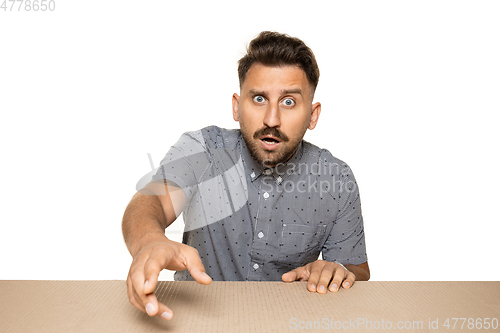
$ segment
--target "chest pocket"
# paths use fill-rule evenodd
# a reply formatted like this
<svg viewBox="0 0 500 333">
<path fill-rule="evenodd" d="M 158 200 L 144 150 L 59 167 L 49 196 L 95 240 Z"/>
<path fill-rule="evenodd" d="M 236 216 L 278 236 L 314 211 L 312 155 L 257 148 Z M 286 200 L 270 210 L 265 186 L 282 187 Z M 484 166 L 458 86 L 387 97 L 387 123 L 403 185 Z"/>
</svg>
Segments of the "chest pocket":
<svg viewBox="0 0 500 333">
<path fill-rule="evenodd" d="M 280 262 L 287 264 L 295 268 L 317 259 L 321 248 L 326 231 L 328 225 L 315 225 L 289 224 L 283 223 L 282 236 L 280 247 Z"/>
</svg>

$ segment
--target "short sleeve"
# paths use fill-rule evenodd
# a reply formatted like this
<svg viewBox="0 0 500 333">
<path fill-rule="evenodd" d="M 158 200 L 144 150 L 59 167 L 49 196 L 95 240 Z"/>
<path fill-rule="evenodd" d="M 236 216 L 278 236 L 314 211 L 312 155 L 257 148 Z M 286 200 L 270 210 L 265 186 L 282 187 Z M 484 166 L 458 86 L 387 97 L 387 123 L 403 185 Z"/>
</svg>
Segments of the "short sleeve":
<svg viewBox="0 0 500 333">
<path fill-rule="evenodd" d="M 339 180 L 332 194 L 338 201 L 338 212 L 332 229 L 323 247 L 322 251 L 323 259 L 329 261 L 337 261 L 343 264 L 349 264 L 358 265 L 367 261 L 363 220 L 361 209 L 361 204 L 358 185 L 351 170 L 347 164 L 341 163 L 342 168 L 339 174 Z"/>
<path fill-rule="evenodd" d="M 152 178 L 153 181 L 158 180 L 162 180 L 173 183 L 184 191 L 186 197 L 189 202 L 196 191 L 198 185 L 204 174 L 209 167 L 210 163 L 204 140 L 201 131 L 183 133 L 177 143 L 171 147 L 161 162 L 157 172 Z"/>
</svg>

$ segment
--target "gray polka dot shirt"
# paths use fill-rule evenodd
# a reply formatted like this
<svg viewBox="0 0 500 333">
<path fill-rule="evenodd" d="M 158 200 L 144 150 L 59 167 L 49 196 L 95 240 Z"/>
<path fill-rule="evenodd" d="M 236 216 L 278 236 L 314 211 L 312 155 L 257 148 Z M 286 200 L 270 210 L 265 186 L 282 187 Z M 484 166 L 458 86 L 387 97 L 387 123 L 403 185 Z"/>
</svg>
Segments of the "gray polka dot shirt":
<svg viewBox="0 0 500 333">
<path fill-rule="evenodd" d="M 239 130 L 229 130 L 211 126 L 200 130 L 183 134 L 178 142 L 169 150 L 153 180 L 166 180 L 183 189 L 187 199 L 187 204 L 183 212 L 185 226 L 183 242 L 197 249 L 208 274 L 215 280 L 235 281 L 242 280 L 262 281 L 269 280 L 281 280 L 281 274 L 316 260 L 321 252 L 324 260 L 357 265 L 367 261 L 363 224 L 358 187 L 350 168 L 343 162 L 331 155 L 329 151 L 303 141 L 290 160 L 273 168 L 266 168 L 251 157 Z M 175 280 L 194 280 L 186 270 L 174 273 Z"/>
</svg>

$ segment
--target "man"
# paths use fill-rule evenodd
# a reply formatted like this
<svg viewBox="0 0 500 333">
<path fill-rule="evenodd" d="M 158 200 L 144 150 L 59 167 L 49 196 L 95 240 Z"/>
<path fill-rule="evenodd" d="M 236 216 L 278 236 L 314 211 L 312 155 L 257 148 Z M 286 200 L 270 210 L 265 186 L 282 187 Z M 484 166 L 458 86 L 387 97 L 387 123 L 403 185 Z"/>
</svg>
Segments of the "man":
<svg viewBox="0 0 500 333">
<path fill-rule="evenodd" d="M 325 150 L 302 140 L 306 130 L 315 128 L 321 111 L 320 103 L 311 104 L 320 74 L 313 53 L 301 40 L 273 32 L 263 32 L 248 46 L 248 52 L 239 62 L 240 95 L 233 94 L 233 119 L 238 122 L 241 130 L 227 130 L 212 126 L 186 134 L 169 150 L 152 182 L 134 196 L 124 213 L 123 234 L 133 260 L 127 280 L 129 301 L 140 310 L 169 320 L 174 315 L 167 306 L 157 301 L 153 292 L 161 269 L 175 270 L 175 280 L 194 280 L 207 285 L 213 280 L 282 280 L 286 282 L 308 280 L 307 289 L 312 292 L 324 293 L 352 286 L 355 280 L 368 280 L 370 275 L 365 248 L 363 222 L 357 185 L 348 166 Z M 180 212 L 184 212 L 185 228 L 182 244 L 168 240 L 165 236 L 164 229 L 174 221 Z M 321 252 L 324 260 L 317 260 Z"/>
</svg>

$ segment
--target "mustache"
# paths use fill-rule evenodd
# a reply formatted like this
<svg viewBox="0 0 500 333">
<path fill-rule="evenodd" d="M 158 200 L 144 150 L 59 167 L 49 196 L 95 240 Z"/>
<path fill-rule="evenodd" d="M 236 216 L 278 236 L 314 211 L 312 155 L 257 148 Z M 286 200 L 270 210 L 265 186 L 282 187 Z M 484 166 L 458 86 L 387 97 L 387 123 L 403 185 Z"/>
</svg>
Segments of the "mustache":
<svg viewBox="0 0 500 333">
<path fill-rule="evenodd" d="M 282 141 L 289 141 L 289 140 L 288 136 L 284 133 L 280 132 L 277 128 L 272 127 L 266 127 L 264 128 L 259 130 L 254 133 L 253 138 L 256 139 L 260 138 L 262 136 L 267 135 L 271 135 L 281 140 Z"/>
</svg>

